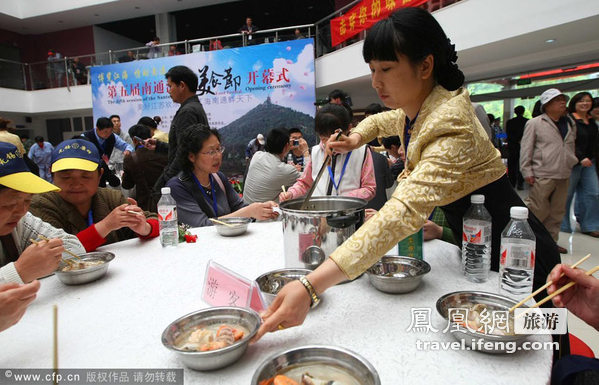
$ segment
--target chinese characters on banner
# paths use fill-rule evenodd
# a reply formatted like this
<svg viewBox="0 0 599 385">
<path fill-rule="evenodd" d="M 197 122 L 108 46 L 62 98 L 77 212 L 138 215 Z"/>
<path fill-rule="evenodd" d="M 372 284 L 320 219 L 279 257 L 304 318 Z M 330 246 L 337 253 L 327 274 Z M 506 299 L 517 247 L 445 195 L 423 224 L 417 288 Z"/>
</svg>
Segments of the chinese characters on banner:
<svg viewBox="0 0 599 385">
<path fill-rule="evenodd" d="M 315 97 L 313 39 L 303 39 L 291 41 L 206 52 L 97 66 L 91 68 L 92 99 L 94 120 L 100 117 L 118 114 L 124 127 L 131 127 L 143 116 L 160 116 L 162 120 L 159 129 L 168 133 L 172 120 L 180 105 L 171 100 L 165 74 L 174 66 L 187 66 L 199 77 L 196 93 L 206 112 L 211 128 L 220 129 L 226 127 L 268 100 L 273 104 L 313 116 Z"/>
<path fill-rule="evenodd" d="M 380 20 L 386 17 L 394 11 L 400 8 L 420 6 L 428 0 L 363 0 L 342 16 L 331 20 L 330 24 L 331 28 L 331 39 L 333 47 L 358 34 L 358 33 L 371 27 Z"/>
</svg>

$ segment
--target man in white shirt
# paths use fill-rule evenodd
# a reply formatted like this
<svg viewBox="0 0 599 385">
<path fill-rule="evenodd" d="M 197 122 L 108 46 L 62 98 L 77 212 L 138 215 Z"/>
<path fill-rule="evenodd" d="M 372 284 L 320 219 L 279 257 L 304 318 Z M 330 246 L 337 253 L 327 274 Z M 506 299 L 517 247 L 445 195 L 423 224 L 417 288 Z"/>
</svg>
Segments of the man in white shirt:
<svg viewBox="0 0 599 385">
<path fill-rule="evenodd" d="M 268 133 L 266 140 L 265 151 L 256 152 L 252 158 L 245 181 L 244 194 L 243 198 L 244 202 L 248 204 L 256 202 L 278 201 L 278 196 L 281 191 L 282 186 L 288 187 L 293 185 L 301 174 L 294 165 L 288 164 L 285 161 L 286 156 L 292 147 L 288 130 L 284 128 L 275 128 Z M 301 145 L 305 146 L 303 153 L 307 151 L 307 145 L 305 141 Z"/>
</svg>

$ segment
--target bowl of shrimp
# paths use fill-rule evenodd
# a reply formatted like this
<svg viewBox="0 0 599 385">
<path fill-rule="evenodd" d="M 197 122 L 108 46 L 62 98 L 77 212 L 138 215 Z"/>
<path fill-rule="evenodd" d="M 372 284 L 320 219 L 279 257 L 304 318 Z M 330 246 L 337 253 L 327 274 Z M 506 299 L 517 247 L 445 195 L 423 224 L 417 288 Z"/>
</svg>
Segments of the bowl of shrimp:
<svg viewBox="0 0 599 385">
<path fill-rule="evenodd" d="M 488 353 L 507 353 L 518 345 L 531 334 L 515 334 L 514 319 L 514 313 L 508 311 L 512 306 L 516 305 L 518 301 L 497 294 L 477 291 L 459 291 L 447 294 L 438 299 L 436 307 L 440 315 L 448 321 L 449 331 L 457 340 L 464 340 L 466 345 L 472 349 Z M 478 340 L 483 340 L 475 347 L 473 346 Z M 520 308 L 529 308 L 524 305 Z"/>
<path fill-rule="evenodd" d="M 212 307 L 185 315 L 172 322 L 162 333 L 162 342 L 165 347 L 176 353 L 185 366 L 195 370 L 204 371 L 219 369 L 232 364 L 241 358 L 247 349 L 250 339 L 256 334 L 261 323 L 261 317 L 254 310 L 237 307 Z"/>
</svg>

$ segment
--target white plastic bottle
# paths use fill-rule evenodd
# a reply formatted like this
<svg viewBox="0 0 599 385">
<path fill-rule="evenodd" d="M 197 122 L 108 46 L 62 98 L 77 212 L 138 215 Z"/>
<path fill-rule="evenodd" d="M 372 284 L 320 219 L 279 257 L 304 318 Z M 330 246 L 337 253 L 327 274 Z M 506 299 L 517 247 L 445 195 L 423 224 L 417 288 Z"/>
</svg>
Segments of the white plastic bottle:
<svg viewBox="0 0 599 385">
<path fill-rule="evenodd" d="M 287 157 L 287 163 L 291 165 L 294 165 L 293 157 L 291 153 L 292 152 L 290 152 Z"/>
<path fill-rule="evenodd" d="M 501 236 L 499 283 L 499 288 L 500 294 L 520 300 L 532 293 L 534 271 L 536 242 L 536 238 L 532 230 L 527 221 L 528 215 L 528 209 L 525 207 L 511 207 L 510 212 L 511 220 L 506 227 Z"/>
<path fill-rule="evenodd" d="M 471 206 L 466 212 L 463 218 L 462 266 L 465 277 L 472 282 L 484 282 L 488 280 L 491 258 L 492 220 L 491 216 L 484 206 L 485 196 L 476 194 L 471 196 Z"/>
<path fill-rule="evenodd" d="M 177 211 L 176 203 L 170 194 L 170 187 L 163 187 L 161 190 L 162 195 L 157 205 L 158 217 L 159 222 L 160 240 L 162 247 L 173 246 L 178 246 L 178 240 Z"/>
</svg>

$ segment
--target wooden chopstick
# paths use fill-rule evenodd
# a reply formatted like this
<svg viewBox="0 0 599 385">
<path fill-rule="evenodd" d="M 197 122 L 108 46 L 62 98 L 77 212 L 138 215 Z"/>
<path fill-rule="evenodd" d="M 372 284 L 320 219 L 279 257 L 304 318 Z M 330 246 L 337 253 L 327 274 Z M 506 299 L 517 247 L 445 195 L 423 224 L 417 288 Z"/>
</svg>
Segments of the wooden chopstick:
<svg viewBox="0 0 599 385">
<path fill-rule="evenodd" d="M 81 261 L 81 259 L 79 256 L 65 248 L 65 252 L 68 254 Z M 45 241 L 49 241 L 50 239 L 41 234 L 39 234 L 38 237 L 43 240 Z"/>
<path fill-rule="evenodd" d="M 216 223 L 229 227 L 236 227 L 236 226 L 213 218 L 209 218 L 209 220 L 215 223 Z"/>
<path fill-rule="evenodd" d="M 560 294 L 576 284 L 576 282 L 572 281 L 570 282 L 546 297 L 534 305 L 532 308 L 536 308 L 540 306 L 550 300 L 554 297 Z M 596 272 L 599 271 L 599 265 L 597 266 L 596 266 L 592 269 L 584 273 L 589 276 L 590 276 Z"/>
<path fill-rule="evenodd" d="M 511 308 L 510 307 L 509 312 L 512 312 L 517 308 L 521 306 L 526 302 L 547 288 L 554 283 L 554 282 L 550 280 L 544 285 L 535 291 L 518 303 Z M 587 254 L 586 256 L 582 258 L 570 267 L 575 268 L 582 263 L 588 259 L 591 255 L 592 254 Z M 559 278 L 563 277 L 565 275 L 562 273 Z"/>
<path fill-rule="evenodd" d="M 53 305 L 53 365 L 54 377 L 53 381 L 54 385 L 57 385 L 58 371 L 58 338 L 57 333 L 58 335 L 57 320 L 57 305 Z"/>
<path fill-rule="evenodd" d="M 286 190 L 285 185 L 282 185 L 281 188 L 284 194 L 285 192 L 286 194 Z"/>
<path fill-rule="evenodd" d="M 30 237 L 30 242 L 36 245 L 39 245 L 40 242 L 32 239 Z M 62 261 L 63 261 L 69 265 L 72 265 L 73 262 L 67 259 L 62 259 Z"/>
<path fill-rule="evenodd" d="M 144 214 L 133 210 L 127 210 L 127 212 L 133 214 L 141 216 L 144 216 Z"/>
</svg>

